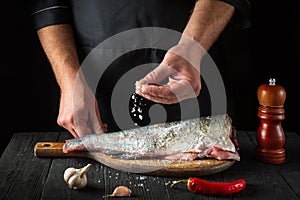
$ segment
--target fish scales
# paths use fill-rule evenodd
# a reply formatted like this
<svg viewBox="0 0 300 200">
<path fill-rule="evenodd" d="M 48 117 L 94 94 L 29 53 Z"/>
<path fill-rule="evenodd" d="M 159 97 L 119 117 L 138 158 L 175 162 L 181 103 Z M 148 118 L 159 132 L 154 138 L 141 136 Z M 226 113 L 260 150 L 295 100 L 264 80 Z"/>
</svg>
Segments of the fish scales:
<svg viewBox="0 0 300 200">
<path fill-rule="evenodd" d="M 69 152 L 79 150 L 83 150 L 101 152 L 115 157 L 127 159 L 159 158 L 168 159 L 180 159 L 191 160 L 204 157 L 215 157 L 218 159 L 224 159 L 224 155 L 220 158 L 215 155 L 215 150 L 225 152 L 227 152 L 228 159 L 240 160 L 236 150 L 237 145 L 232 140 L 232 136 L 233 132 L 231 124 L 231 118 L 226 114 L 212 116 L 190 119 L 179 121 L 156 124 L 117 132 L 102 134 L 94 134 L 68 140 L 64 146 L 64 152 Z"/>
</svg>

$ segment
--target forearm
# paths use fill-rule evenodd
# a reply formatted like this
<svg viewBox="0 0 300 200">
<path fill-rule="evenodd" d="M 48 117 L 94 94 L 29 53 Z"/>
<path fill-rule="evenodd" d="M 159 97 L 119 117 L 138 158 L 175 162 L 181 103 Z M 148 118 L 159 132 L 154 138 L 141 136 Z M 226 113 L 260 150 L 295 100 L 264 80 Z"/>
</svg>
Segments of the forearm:
<svg viewBox="0 0 300 200">
<path fill-rule="evenodd" d="M 185 29 L 184 30 L 183 35 L 191 38 L 197 42 L 208 52 L 209 49 L 216 40 L 225 27 L 228 23 L 233 15 L 234 11 L 234 7 L 224 2 L 217 0 L 198 0 L 196 3 L 193 11 L 189 21 Z"/>
<path fill-rule="evenodd" d="M 80 66 L 75 45 L 72 30 L 70 25 L 66 24 L 56 25 L 48 26 L 38 30 L 38 36 L 40 40 L 42 46 L 44 50 L 51 65 L 58 83 L 62 91 L 70 90 L 72 91 L 78 70 Z"/>
</svg>

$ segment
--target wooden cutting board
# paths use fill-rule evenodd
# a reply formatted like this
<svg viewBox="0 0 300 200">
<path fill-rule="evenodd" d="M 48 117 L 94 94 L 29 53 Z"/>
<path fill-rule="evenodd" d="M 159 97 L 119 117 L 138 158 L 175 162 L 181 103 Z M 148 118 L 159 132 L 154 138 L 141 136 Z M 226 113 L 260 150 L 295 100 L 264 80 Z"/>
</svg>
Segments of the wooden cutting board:
<svg viewBox="0 0 300 200">
<path fill-rule="evenodd" d="M 37 142 L 34 148 L 34 155 L 41 158 L 44 157 L 76 157 L 87 158 L 92 159 L 107 166 L 118 170 L 127 172 L 140 174 L 160 176 L 171 177 L 181 177 L 202 176 L 214 174 L 221 172 L 227 169 L 232 166 L 236 162 L 233 160 L 217 160 L 212 158 L 208 158 L 197 160 L 190 161 L 174 160 L 163 160 L 159 159 L 143 160 L 133 159 L 135 160 L 111 158 L 111 156 L 104 154 L 100 152 L 87 152 L 81 151 L 66 153 L 63 152 L 63 142 Z"/>
</svg>

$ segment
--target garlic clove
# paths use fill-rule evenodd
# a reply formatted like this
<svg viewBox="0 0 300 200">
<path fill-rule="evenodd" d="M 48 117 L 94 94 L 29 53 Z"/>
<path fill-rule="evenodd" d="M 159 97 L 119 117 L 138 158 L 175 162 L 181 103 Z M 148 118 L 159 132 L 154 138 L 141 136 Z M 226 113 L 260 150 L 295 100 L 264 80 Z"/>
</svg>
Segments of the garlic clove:
<svg viewBox="0 0 300 200">
<path fill-rule="evenodd" d="M 124 186 L 119 186 L 115 188 L 112 194 L 110 194 L 103 197 L 122 197 L 131 196 L 131 191 L 128 187 Z"/>
<path fill-rule="evenodd" d="M 124 186 L 119 186 L 115 188 L 112 195 L 115 196 L 129 196 L 131 195 L 131 191 L 128 187 Z"/>
</svg>

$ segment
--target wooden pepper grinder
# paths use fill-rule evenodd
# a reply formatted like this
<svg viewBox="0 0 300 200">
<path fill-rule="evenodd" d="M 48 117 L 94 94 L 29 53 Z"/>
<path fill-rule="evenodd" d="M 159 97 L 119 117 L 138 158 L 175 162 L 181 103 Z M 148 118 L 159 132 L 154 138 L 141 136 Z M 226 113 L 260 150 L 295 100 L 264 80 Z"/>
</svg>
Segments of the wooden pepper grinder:
<svg viewBox="0 0 300 200">
<path fill-rule="evenodd" d="M 286 93 L 283 87 L 275 84 L 275 79 L 271 78 L 269 81 L 269 84 L 264 84 L 259 87 L 257 93 L 258 99 L 260 105 L 258 109 L 258 116 L 261 121 L 257 133 L 256 137 L 257 141 L 256 156 L 261 161 L 273 164 L 281 164 L 285 162 L 285 151 L 284 147 L 285 141 L 285 135 L 281 125 L 281 121 L 285 119 L 283 106 L 286 98 Z"/>
</svg>

